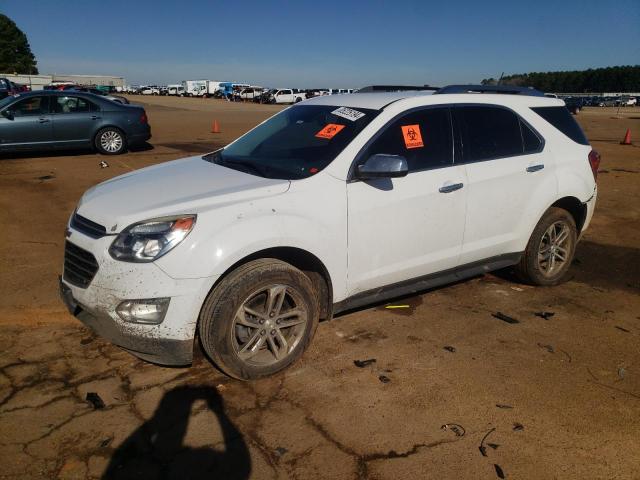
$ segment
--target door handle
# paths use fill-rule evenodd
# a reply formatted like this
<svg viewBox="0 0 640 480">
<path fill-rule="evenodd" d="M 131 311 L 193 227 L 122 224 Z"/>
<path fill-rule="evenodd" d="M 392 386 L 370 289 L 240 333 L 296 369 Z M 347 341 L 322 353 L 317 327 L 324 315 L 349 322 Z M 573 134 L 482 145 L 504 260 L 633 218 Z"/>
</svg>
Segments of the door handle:
<svg viewBox="0 0 640 480">
<path fill-rule="evenodd" d="M 91 118 L 92 120 L 96 120 L 101 118 L 100 117 L 96 115 L 92 115 Z"/>
<path fill-rule="evenodd" d="M 39 123 L 45 123 L 49 122 L 49 119 L 44 117 L 40 117 L 42 118 L 39 118 Z"/>
<path fill-rule="evenodd" d="M 527 166 L 526 171 L 530 173 L 538 171 L 544 169 L 544 164 L 539 164 L 535 165 Z"/>
<path fill-rule="evenodd" d="M 445 185 L 439 188 L 439 192 L 442 193 L 449 193 L 460 189 L 463 188 L 463 183 L 455 183 L 457 184 L 453 184 Z"/>
</svg>

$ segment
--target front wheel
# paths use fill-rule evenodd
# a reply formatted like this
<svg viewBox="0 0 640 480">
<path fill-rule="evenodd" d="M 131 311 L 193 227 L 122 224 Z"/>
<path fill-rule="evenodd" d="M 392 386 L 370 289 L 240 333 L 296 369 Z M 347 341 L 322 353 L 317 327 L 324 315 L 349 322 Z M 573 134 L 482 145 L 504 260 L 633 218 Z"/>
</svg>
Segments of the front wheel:
<svg viewBox="0 0 640 480">
<path fill-rule="evenodd" d="M 260 259 L 248 263 L 234 270 L 215 287 L 204 302 L 199 321 L 199 334 L 204 350 L 216 365 L 230 376 L 244 380 L 252 380 L 274 374 L 286 368 L 301 356 L 314 334 L 318 323 L 319 313 L 317 295 L 310 279 L 300 270 L 284 262 L 274 259 Z"/>
<path fill-rule="evenodd" d="M 125 152 L 127 148 L 126 138 L 122 131 L 114 127 L 107 127 L 102 129 L 96 134 L 95 141 L 96 149 L 101 153 L 107 155 L 117 155 Z"/>
<path fill-rule="evenodd" d="M 566 280 L 569 269 L 574 256 L 577 239 L 577 230 L 575 222 L 571 214 L 564 209 L 551 207 L 543 216 L 533 231 L 522 258 L 516 269 L 519 276 L 522 280 L 533 285 L 548 286 L 559 284 Z"/>
</svg>

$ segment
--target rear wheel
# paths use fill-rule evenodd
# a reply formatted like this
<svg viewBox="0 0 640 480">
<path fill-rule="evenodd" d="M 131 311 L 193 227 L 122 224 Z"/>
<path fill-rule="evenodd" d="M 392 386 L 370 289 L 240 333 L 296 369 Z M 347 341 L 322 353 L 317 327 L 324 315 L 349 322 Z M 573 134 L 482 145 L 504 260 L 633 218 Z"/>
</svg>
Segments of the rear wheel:
<svg viewBox="0 0 640 480">
<path fill-rule="evenodd" d="M 525 282 L 536 285 L 545 286 L 556 285 L 565 281 L 574 255 L 577 239 L 577 230 L 575 222 L 571 214 L 564 209 L 551 207 L 543 216 L 535 228 L 531 236 L 522 258 L 516 269 L 519 276 Z"/>
<path fill-rule="evenodd" d="M 318 323 L 318 304 L 315 290 L 311 281 L 303 272 L 284 262 L 274 259 L 260 259 L 248 263 L 233 271 L 217 285 L 207 298 L 202 309 L 199 322 L 199 333 L 204 350 L 218 367 L 230 376 L 245 380 L 251 380 L 274 374 L 286 368 L 300 357 L 314 334 Z"/>
<path fill-rule="evenodd" d="M 107 155 L 117 155 L 125 152 L 127 148 L 126 138 L 122 131 L 114 127 L 107 127 L 100 130 L 96 135 L 94 142 L 97 150 L 101 153 Z"/>
</svg>

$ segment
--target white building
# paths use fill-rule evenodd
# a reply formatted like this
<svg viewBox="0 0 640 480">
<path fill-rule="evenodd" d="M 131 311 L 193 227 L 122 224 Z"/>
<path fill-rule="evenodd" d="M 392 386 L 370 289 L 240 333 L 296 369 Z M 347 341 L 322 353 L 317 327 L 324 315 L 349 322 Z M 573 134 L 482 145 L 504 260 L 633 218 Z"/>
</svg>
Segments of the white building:
<svg viewBox="0 0 640 480">
<path fill-rule="evenodd" d="M 32 90 L 40 90 L 45 86 L 57 82 L 67 82 L 80 85 L 93 86 L 108 86 L 121 87 L 125 85 L 124 77 L 93 75 L 62 75 L 60 74 L 46 75 L 10 74 L 0 73 L 0 77 L 6 78 L 11 81 L 16 83 L 30 86 Z"/>
</svg>

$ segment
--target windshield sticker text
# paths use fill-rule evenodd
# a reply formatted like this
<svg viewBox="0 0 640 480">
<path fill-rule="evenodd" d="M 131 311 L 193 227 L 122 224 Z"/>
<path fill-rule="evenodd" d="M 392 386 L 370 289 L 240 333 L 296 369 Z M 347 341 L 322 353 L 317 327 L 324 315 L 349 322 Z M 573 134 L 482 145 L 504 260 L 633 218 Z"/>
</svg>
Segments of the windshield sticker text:
<svg viewBox="0 0 640 480">
<path fill-rule="evenodd" d="M 361 118 L 365 116 L 366 114 L 350 108 L 345 107 L 341 107 L 331 112 L 334 115 L 347 119 L 351 121 L 356 121 Z"/>
<path fill-rule="evenodd" d="M 328 124 L 316 134 L 315 137 L 320 138 L 327 139 L 331 139 L 342 130 L 346 126 L 338 124 Z"/>
<path fill-rule="evenodd" d="M 404 140 L 406 148 L 408 149 L 424 147 L 424 146 L 420 129 L 420 126 L 416 124 L 417 125 L 409 125 L 401 127 Z"/>
</svg>

